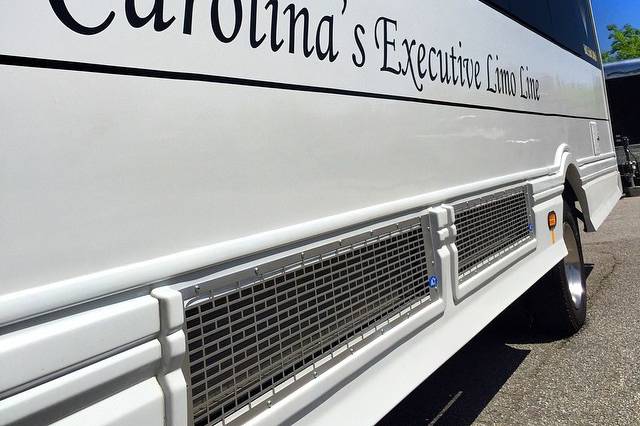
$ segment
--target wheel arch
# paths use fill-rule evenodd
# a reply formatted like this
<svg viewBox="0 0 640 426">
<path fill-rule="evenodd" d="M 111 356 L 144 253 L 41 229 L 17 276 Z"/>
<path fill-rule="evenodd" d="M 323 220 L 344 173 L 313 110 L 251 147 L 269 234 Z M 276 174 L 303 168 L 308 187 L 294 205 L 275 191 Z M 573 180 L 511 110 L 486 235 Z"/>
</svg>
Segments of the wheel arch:
<svg viewBox="0 0 640 426">
<path fill-rule="evenodd" d="M 564 185 L 563 198 L 571 205 L 576 207 L 574 213 L 579 220 L 583 223 L 585 232 L 593 232 L 596 230 L 590 218 L 590 213 L 588 200 L 583 186 L 578 167 L 569 154 L 564 169 Z"/>
</svg>

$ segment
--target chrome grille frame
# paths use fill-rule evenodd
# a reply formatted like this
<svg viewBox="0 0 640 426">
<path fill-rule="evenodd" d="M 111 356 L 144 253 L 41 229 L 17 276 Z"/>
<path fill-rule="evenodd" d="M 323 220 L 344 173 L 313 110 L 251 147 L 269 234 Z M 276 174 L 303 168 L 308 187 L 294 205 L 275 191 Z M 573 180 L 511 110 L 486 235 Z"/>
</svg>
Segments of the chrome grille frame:
<svg viewBox="0 0 640 426">
<path fill-rule="evenodd" d="M 512 252 L 535 238 L 534 220 L 533 216 L 531 192 L 528 186 L 524 186 L 498 192 L 453 204 L 455 211 L 455 223 L 457 232 L 456 245 L 458 252 L 458 277 L 460 284 L 464 282 Z"/>
<path fill-rule="evenodd" d="M 430 249 L 430 235 L 425 234 L 420 217 L 365 233 L 254 268 L 211 280 L 201 280 L 197 286 L 197 293 L 185 303 L 185 332 L 187 336 L 188 354 L 184 372 L 188 378 L 193 421 L 196 425 L 228 423 L 247 415 L 252 416 L 288 394 L 379 336 L 381 330 L 394 327 L 411 312 L 423 309 L 439 296 L 437 289 L 429 289 L 428 282 L 433 253 Z M 328 307 L 333 316 L 320 317 L 319 311 Z M 328 265 L 331 273 L 317 275 Z M 314 318 L 319 321 L 320 327 L 314 326 Z M 274 334 L 263 334 L 269 330 L 276 330 Z M 276 312 L 268 312 L 275 304 Z M 221 371 L 208 374 L 217 368 Z"/>
</svg>

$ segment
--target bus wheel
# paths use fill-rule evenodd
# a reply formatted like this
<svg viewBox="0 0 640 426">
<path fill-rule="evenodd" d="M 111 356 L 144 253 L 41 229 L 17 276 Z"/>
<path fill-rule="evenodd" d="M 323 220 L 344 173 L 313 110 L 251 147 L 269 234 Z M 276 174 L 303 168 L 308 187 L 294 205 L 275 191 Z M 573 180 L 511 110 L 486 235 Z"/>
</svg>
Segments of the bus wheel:
<svg viewBox="0 0 640 426">
<path fill-rule="evenodd" d="M 561 336 L 569 336 L 575 334 L 585 324 L 587 308 L 587 288 L 584 270 L 584 263 L 579 229 L 573 206 L 564 201 L 563 230 L 564 241 L 568 251 L 567 256 L 542 278 L 534 287 L 530 300 L 533 308 L 534 320 L 542 330 Z"/>
</svg>

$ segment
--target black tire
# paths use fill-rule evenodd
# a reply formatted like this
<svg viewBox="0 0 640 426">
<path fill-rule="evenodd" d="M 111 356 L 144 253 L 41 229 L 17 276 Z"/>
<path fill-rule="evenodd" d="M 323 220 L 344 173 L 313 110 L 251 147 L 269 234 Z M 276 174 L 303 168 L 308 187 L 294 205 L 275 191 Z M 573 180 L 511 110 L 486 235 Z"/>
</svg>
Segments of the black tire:
<svg viewBox="0 0 640 426">
<path fill-rule="evenodd" d="M 587 291 L 583 256 L 579 228 L 574 211 L 574 207 L 565 201 L 563 219 L 563 229 L 565 236 L 565 243 L 569 251 L 568 255 L 542 278 L 531 290 L 528 299 L 533 315 L 534 323 L 539 330 L 561 337 L 568 337 L 579 331 L 586 321 L 587 307 Z"/>
</svg>

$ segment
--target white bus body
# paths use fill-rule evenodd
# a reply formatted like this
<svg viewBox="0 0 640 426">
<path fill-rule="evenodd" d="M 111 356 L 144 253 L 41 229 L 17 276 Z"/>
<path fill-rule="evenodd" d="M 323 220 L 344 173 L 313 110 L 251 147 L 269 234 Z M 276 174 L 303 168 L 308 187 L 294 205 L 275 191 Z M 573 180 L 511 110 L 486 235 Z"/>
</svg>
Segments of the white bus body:
<svg viewBox="0 0 640 426">
<path fill-rule="evenodd" d="M 0 424 L 154 424 L 279 423 L 368 424 L 374 423 L 568 254 L 561 227 L 549 230 L 549 213 L 563 217 L 563 200 L 576 201 L 587 231 L 597 231 L 622 194 L 608 117 L 603 77 L 592 43 L 572 52 L 554 36 L 524 25 L 505 9 L 476 0 L 429 1 L 331 0 L 213 0 L 3 1 L 0 18 Z M 578 1 L 587 36 L 593 32 L 588 2 Z"/>
</svg>

